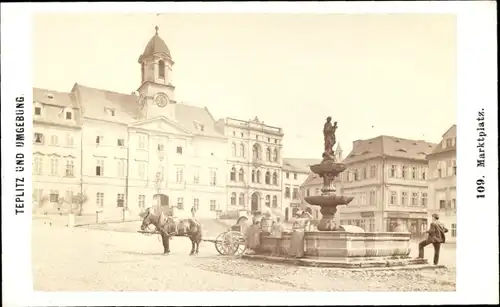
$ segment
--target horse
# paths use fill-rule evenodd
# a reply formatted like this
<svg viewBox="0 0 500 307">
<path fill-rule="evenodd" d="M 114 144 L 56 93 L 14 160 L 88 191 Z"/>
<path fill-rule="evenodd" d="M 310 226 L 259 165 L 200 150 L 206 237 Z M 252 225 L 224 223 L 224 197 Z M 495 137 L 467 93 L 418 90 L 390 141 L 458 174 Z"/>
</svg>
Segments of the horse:
<svg viewBox="0 0 500 307">
<path fill-rule="evenodd" d="M 192 244 L 192 248 L 189 255 L 197 255 L 199 250 L 199 245 L 202 240 L 202 231 L 201 224 L 193 218 L 175 219 L 169 216 L 165 216 L 163 212 L 157 212 L 152 208 L 148 208 L 143 214 L 144 218 L 141 227 L 142 232 L 152 223 L 160 233 L 164 250 L 164 254 L 166 255 L 170 253 L 169 242 L 172 236 L 186 236 L 190 238 Z"/>
</svg>

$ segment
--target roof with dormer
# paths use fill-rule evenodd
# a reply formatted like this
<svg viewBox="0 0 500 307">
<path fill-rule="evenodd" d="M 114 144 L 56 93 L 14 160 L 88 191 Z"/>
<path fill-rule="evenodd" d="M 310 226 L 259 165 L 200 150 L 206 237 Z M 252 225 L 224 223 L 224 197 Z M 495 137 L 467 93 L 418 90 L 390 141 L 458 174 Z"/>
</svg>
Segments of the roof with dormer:
<svg viewBox="0 0 500 307">
<path fill-rule="evenodd" d="M 457 135 L 456 126 L 454 123 L 442 136 L 441 142 L 438 144 L 430 155 L 432 155 L 445 152 L 456 151 L 456 142 L 452 142 L 452 146 L 443 146 L 446 145 L 446 140 L 451 138 L 455 138 L 456 140 Z"/>
<path fill-rule="evenodd" d="M 424 161 L 427 155 L 431 153 L 436 146 L 436 144 L 420 140 L 405 139 L 393 136 L 387 136 L 383 135 L 375 138 L 364 140 L 359 140 L 354 142 L 352 151 L 349 154 L 342 162 L 347 164 L 381 157 L 388 157 L 418 160 Z"/>
<path fill-rule="evenodd" d="M 162 38 L 159 36 L 158 31 L 158 27 L 156 26 L 155 28 L 156 32 L 154 36 L 150 39 L 138 61 L 139 61 L 139 64 L 145 58 L 147 58 L 157 54 L 163 54 L 167 56 L 167 58 L 171 59 L 171 56 L 170 51 L 168 47 Z"/>
</svg>

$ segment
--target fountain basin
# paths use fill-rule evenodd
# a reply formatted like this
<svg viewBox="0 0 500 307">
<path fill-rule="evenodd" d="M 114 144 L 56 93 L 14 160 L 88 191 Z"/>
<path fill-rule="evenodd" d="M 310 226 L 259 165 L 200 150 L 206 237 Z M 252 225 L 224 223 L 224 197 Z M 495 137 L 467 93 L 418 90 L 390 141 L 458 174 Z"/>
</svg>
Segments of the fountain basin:
<svg viewBox="0 0 500 307">
<path fill-rule="evenodd" d="M 362 257 L 378 258 L 381 257 L 407 257 L 410 253 L 410 233 L 402 232 L 373 232 L 319 231 L 313 232 L 306 232 L 304 237 L 305 241 L 305 258 L 332 258 L 344 259 Z"/>
<path fill-rule="evenodd" d="M 351 197 L 332 195 L 317 195 L 315 196 L 309 196 L 305 197 L 305 201 L 310 204 L 313 205 L 324 207 L 332 207 L 340 205 L 346 205 L 350 203 L 354 198 L 355 197 Z"/>
<path fill-rule="evenodd" d="M 334 175 L 335 176 L 340 173 L 346 170 L 347 169 L 347 165 L 343 163 L 337 163 L 332 161 L 334 160 L 326 160 L 319 164 L 311 165 L 310 168 L 312 172 L 321 175 L 327 173 L 333 173 Z"/>
</svg>

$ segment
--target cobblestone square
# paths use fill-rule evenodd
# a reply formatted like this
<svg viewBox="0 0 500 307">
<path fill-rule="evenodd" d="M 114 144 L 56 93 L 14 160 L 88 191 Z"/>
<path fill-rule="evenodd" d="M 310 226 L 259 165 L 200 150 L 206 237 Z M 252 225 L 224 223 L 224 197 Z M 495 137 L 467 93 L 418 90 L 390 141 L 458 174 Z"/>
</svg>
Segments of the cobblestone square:
<svg viewBox="0 0 500 307">
<path fill-rule="evenodd" d="M 39 291 L 455 291 L 456 279 L 454 266 L 444 269 L 416 271 L 411 270 L 391 271 L 354 271 L 335 269 L 308 268 L 255 262 L 219 256 L 210 242 L 201 243 L 199 256 L 188 256 L 190 245 L 188 238 L 173 238 L 171 245 L 172 254 L 166 256 L 162 255 L 162 248 L 157 236 L 145 236 L 138 233 L 96 230 L 83 228 L 69 228 L 45 223 L 35 220 L 33 224 L 33 260 L 34 290 Z M 442 250 L 443 258 L 450 262 L 452 251 Z M 427 257 L 432 257 L 432 250 L 427 249 Z"/>
</svg>

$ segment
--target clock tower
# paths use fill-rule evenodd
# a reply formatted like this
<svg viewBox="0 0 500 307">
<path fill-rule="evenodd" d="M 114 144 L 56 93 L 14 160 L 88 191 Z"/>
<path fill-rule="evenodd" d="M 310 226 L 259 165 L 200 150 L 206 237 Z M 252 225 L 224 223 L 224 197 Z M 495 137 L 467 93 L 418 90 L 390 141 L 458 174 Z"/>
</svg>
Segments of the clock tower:
<svg viewBox="0 0 500 307">
<path fill-rule="evenodd" d="M 172 84 L 172 68 L 174 64 L 168 47 L 158 33 L 159 27 L 155 26 L 155 34 L 150 40 L 146 46 L 138 61 L 141 66 L 141 85 L 138 90 L 139 93 L 138 102 L 142 108 L 142 114 L 143 118 L 148 118 L 162 115 L 174 119 L 174 114 L 171 104 L 175 104 L 174 95 L 175 88 Z"/>
</svg>

